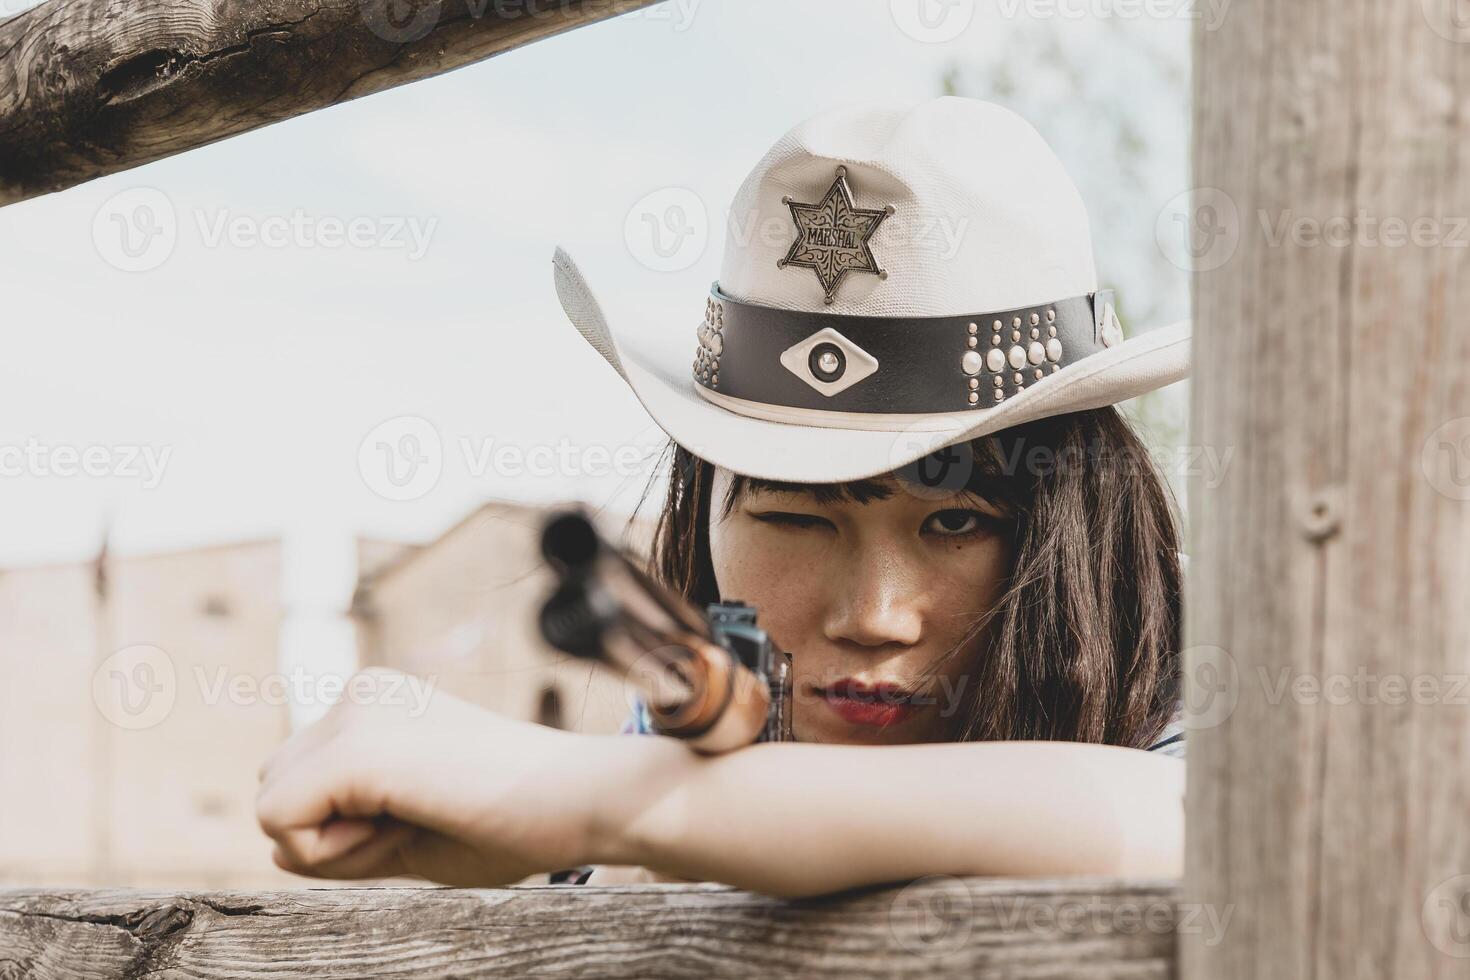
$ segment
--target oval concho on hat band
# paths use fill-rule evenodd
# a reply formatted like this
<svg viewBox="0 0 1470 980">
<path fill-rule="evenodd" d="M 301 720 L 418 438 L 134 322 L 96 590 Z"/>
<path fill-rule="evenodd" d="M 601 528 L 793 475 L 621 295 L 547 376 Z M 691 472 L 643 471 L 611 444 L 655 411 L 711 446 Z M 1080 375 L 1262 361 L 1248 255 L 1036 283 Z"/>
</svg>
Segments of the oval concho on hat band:
<svg viewBox="0 0 1470 980">
<path fill-rule="evenodd" d="M 768 408 L 855 415 L 929 415 L 990 408 L 1072 364 L 1122 341 L 1110 290 L 1017 309 L 956 316 L 908 318 L 855 316 L 780 309 L 737 301 L 725 295 L 715 283 L 709 299 L 692 370 L 702 396 L 729 407 L 728 398 Z"/>
</svg>

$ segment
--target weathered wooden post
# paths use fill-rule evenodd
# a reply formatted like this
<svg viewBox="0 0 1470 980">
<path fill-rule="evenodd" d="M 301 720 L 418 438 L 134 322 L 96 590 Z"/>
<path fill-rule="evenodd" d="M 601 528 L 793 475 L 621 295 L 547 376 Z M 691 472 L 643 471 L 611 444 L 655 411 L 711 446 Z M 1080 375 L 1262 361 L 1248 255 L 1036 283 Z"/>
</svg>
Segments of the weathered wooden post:
<svg viewBox="0 0 1470 980">
<path fill-rule="evenodd" d="M 1189 840 L 1184 899 L 1230 909 L 1223 941 L 1181 925 L 1181 975 L 1188 980 L 1426 978 L 1470 975 L 1470 493 L 1470 31 L 1455 18 L 1455 0 L 1236 0 L 1216 28 L 1197 27 L 1195 78 L 1197 333 L 1193 442 L 1235 453 L 1217 488 L 1197 478 L 1190 490 L 1194 550 L 1188 608 L 1190 699 L 1197 714 L 1189 748 Z"/>
</svg>

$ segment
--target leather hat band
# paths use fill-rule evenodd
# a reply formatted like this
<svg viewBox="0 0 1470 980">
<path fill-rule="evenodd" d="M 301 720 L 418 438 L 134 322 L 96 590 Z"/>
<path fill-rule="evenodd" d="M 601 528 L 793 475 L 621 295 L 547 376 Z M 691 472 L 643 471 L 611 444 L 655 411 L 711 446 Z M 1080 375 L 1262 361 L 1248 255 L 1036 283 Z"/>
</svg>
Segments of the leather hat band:
<svg viewBox="0 0 1470 980">
<path fill-rule="evenodd" d="M 704 390 L 751 402 L 787 408 L 858 414 L 933 414 L 990 408 L 1072 364 L 1121 341 L 1110 290 L 1017 309 L 946 317 L 886 318 L 786 310 L 736 301 L 724 294 L 717 283 L 712 288 L 694 362 L 694 378 Z"/>
</svg>

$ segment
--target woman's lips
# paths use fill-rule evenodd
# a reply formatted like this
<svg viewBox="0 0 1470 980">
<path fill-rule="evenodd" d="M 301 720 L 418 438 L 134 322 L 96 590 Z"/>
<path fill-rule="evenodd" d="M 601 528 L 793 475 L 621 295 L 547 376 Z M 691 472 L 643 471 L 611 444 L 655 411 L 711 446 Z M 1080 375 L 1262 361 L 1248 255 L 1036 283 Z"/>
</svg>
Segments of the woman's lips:
<svg viewBox="0 0 1470 980">
<path fill-rule="evenodd" d="M 913 703 L 914 693 L 894 685 L 887 684 L 869 685 L 849 679 L 825 688 L 819 688 L 814 691 L 834 713 L 850 724 L 877 727 L 891 726 L 908 718 L 917 710 L 917 705 Z"/>
</svg>

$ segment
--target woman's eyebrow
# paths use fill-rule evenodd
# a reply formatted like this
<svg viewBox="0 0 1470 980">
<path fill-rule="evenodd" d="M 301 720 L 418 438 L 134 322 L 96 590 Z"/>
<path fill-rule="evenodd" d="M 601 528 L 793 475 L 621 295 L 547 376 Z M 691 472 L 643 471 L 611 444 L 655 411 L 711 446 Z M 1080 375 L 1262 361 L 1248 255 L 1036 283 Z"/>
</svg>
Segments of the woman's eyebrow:
<svg viewBox="0 0 1470 980">
<path fill-rule="evenodd" d="M 741 491 L 762 491 L 771 493 L 810 496 L 818 503 L 835 503 L 849 500 L 863 506 L 873 500 L 884 500 L 893 495 L 893 488 L 878 481 L 867 479 L 839 483 L 813 484 L 771 480 L 752 477 L 742 477 L 739 487 Z"/>
</svg>

